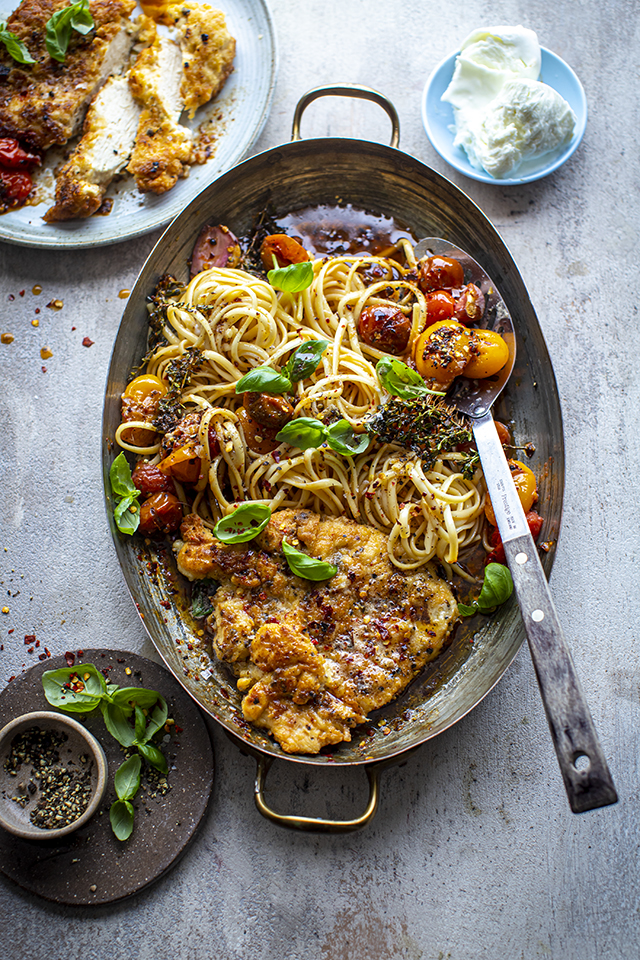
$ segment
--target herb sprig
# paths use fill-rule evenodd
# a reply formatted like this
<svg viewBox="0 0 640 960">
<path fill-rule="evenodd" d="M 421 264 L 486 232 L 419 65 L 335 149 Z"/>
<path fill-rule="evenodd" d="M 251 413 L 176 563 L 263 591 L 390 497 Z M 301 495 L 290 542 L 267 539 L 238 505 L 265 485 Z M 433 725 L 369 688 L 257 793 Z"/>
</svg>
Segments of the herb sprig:
<svg viewBox="0 0 640 960">
<path fill-rule="evenodd" d="M 5 47 L 10 56 L 17 62 L 22 64 L 29 65 L 36 62 L 31 56 L 24 43 L 15 34 L 8 30 L 6 21 L 0 21 L 0 41 Z"/>
<path fill-rule="evenodd" d="M 506 602 L 512 594 L 514 587 L 510 571 L 504 564 L 490 563 L 486 566 L 483 584 L 478 598 L 470 605 L 458 603 L 458 611 L 461 616 L 472 616 L 477 613 L 486 614 L 493 613 L 497 607 Z"/>
<path fill-rule="evenodd" d="M 168 708 L 166 701 L 157 691 L 139 687 L 120 687 L 107 681 L 94 664 L 79 664 L 75 666 L 44 672 L 42 680 L 45 697 L 51 705 L 69 713 L 89 714 L 99 707 L 107 730 L 124 748 L 138 750 L 121 765 L 115 775 L 115 787 L 117 798 L 110 808 L 110 820 L 113 831 L 118 839 L 125 840 L 131 835 L 134 825 L 134 809 L 131 802 L 140 787 L 141 757 L 152 767 L 164 775 L 168 773 L 167 761 L 162 752 L 151 741 L 167 722 Z"/>
<path fill-rule="evenodd" d="M 367 433 L 357 434 L 346 419 L 342 419 L 327 426 L 321 421 L 314 418 L 303 417 L 295 419 L 286 424 L 280 432 L 276 435 L 276 439 L 303 450 L 320 447 L 325 441 L 329 447 L 344 456 L 354 456 L 363 452 L 369 447 L 370 437 Z"/>
<path fill-rule="evenodd" d="M 140 522 L 140 509 L 139 500 L 140 492 L 133 483 L 131 471 L 125 455 L 121 452 L 112 463 L 109 475 L 112 492 L 117 499 L 117 503 L 114 512 L 114 518 L 116 525 L 121 532 L 131 535 L 137 530 Z"/>
<path fill-rule="evenodd" d="M 286 364 L 279 373 L 272 367 L 265 365 L 256 367 L 250 371 L 236 383 L 235 392 L 239 394 L 246 392 L 262 392 L 274 394 L 280 394 L 291 392 L 294 384 L 307 378 L 315 372 L 328 345 L 328 340 L 307 340 L 294 350 Z"/>
<path fill-rule="evenodd" d="M 45 45 L 51 57 L 59 62 L 64 63 L 71 36 L 72 29 L 84 36 L 94 28 L 95 23 L 89 9 L 88 0 L 78 0 L 72 4 L 57 11 L 52 16 L 46 24 Z"/>
</svg>

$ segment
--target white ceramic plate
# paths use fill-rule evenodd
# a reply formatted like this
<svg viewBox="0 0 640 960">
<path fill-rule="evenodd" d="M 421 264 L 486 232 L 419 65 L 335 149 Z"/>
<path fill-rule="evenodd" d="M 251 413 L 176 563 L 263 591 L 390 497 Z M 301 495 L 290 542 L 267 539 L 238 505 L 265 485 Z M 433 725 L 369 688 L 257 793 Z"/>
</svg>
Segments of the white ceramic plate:
<svg viewBox="0 0 640 960">
<path fill-rule="evenodd" d="M 213 102 L 200 109 L 189 125 L 195 129 L 210 116 L 220 117 L 220 135 L 214 155 L 203 165 L 192 165 L 189 177 L 178 182 L 173 189 L 161 196 L 139 194 L 130 176 L 111 185 L 107 195 L 115 200 L 109 215 L 48 225 L 41 218 L 53 201 L 53 188 L 47 202 L 25 207 L 0 216 L 0 239 L 16 244 L 33 247 L 74 248 L 99 246 L 121 241 L 147 233 L 168 223 L 217 176 L 240 161 L 258 137 L 266 121 L 273 94 L 277 69 L 277 53 L 275 32 L 266 0 L 209 0 L 212 6 L 220 7 L 225 13 L 228 29 L 237 41 L 234 68 L 221 93 Z M 45 169 L 56 163 L 56 155 L 51 152 Z M 15 3 L 0 14 L 0 19 L 4 19 Z"/>
<path fill-rule="evenodd" d="M 498 179 L 471 165 L 465 152 L 461 147 L 454 147 L 454 118 L 452 105 L 440 99 L 452 78 L 458 51 L 450 55 L 437 66 L 429 78 L 424 90 L 422 105 L 422 118 L 426 133 L 434 149 L 453 167 L 468 177 L 480 181 L 497 185 L 516 185 L 536 180 L 548 175 L 565 163 L 577 148 L 583 137 L 587 120 L 587 101 L 582 84 L 571 68 L 559 57 L 545 48 L 541 48 L 541 71 L 539 79 L 557 91 L 570 105 L 577 117 L 577 122 L 573 138 L 564 149 L 522 165 L 513 178 Z"/>
</svg>

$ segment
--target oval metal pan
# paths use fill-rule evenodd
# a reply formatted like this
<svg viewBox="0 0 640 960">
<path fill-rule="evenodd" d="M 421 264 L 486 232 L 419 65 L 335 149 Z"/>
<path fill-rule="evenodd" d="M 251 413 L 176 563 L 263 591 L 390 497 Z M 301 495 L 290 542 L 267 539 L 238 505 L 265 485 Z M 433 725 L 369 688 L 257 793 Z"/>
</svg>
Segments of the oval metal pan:
<svg viewBox="0 0 640 960">
<path fill-rule="evenodd" d="M 175 606 L 165 610 L 159 602 L 174 599 L 161 582 L 149 577 L 141 559 L 141 543 L 122 537 L 114 527 L 107 478 L 113 452 L 112 440 L 120 418 L 120 397 L 128 375 L 144 353 L 147 333 L 145 301 L 164 272 L 186 280 L 187 263 L 199 230 L 206 222 L 225 223 L 237 234 L 249 229 L 258 213 L 268 204 L 279 215 L 314 205 L 347 203 L 377 215 L 391 216 L 416 236 L 441 236 L 460 246 L 481 264 L 498 286 L 513 318 L 518 338 L 518 359 L 504 403 L 515 422 L 519 441 L 533 443 L 537 452 L 530 463 L 540 479 L 539 512 L 546 518 L 541 540 L 556 542 L 560 525 L 564 477 L 563 433 L 559 399 L 555 379 L 541 329 L 518 269 L 501 238 L 486 217 L 460 189 L 428 167 L 395 148 L 345 138 L 297 141 L 265 152 L 232 169 L 209 186 L 167 229 L 145 264 L 128 301 L 113 352 L 105 398 L 103 458 L 107 507 L 117 552 L 128 585 L 156 649 L 187 691 L 230 733 L 241 738 L 252 751 L 305 763 L 364 763 L 390 759 L 442 732 L 475 707 L 499 680 L 516 655 L 524 636 L 517 604 L 510 602 L 491 618 L 483 618 L 474 635 L 469 623 L 461 624 L 449 649 L 393 702 L 375 714 L 370 723 L 355 729 L 352 742 L 340 745 L 330 756 L 290 756 L 260 731 L 249 727 L 242 718 L 239 696 L 224 665 L 211 663 L 212 676 L 202 679 L 206 655 L 194 647 L 192 630 L 181 618 Z M 553 560 L 553 549 L 542 559 L 548 575 Z M 152 544 L 144 558 L 154 560 Z"/>
</svg>

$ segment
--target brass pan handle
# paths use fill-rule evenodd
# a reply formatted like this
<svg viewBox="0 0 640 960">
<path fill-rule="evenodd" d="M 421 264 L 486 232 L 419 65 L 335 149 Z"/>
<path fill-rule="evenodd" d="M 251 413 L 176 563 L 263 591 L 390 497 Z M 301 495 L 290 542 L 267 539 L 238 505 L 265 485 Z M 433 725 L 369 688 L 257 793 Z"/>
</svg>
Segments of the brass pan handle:
<svg viewBox="0 0 640 960">
<path fill-rule="evenodd" d="M 339 96 L 363 99 L 373 101 L 383 108 L 390 118 L 392 125 L 392 134 L 390 142 L 391 147 L 398 147 L 400 134 L 398 113 L 389 99 L 374 89 L 363 85 L 353 84 L 341 84 L 337 85 L 326 85 L 313 88 L 301 97 L 296 107 L 293 120 L 291 141 L 301 140 L 300 125 L 303 113 L 307 106 L 317 98 L 325 96 Z"/>
<path fill-rule="evenodd" d="M 267 773 L 274 759 L 260 754 L 257 758 L 257 766 L 254 790 L 254 796 L 257 809 L 266 818 L 278 825 L 287 828 L 312 832 L 333 833 L 346 833 L 362 828 L 371 820 L 376 811 L 379 798 L 379 776 L 380 770 L 378 764 L 369 764 L 364 766 L 369 782 L 369 798 L 367 806 L 363 814 L 354 820 L 336 821 L 279 814 L 269 807 L 264 796 L 264 790 Z"/>
</svg>

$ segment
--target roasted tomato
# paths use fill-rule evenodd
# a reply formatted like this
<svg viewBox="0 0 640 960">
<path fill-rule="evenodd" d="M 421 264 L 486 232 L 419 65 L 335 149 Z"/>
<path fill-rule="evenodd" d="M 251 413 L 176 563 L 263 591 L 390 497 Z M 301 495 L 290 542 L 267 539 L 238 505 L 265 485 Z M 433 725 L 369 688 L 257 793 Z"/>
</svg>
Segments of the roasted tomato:
<svg viewBox="0 0 640 960">
<path fill-rule="evenodd" d="M 274 255 L 279 267 L 285 267 L 295 263 L 303 262 L 310 259 L 309 254 L 297 240 L 284 234 L 274 234 L 266 237 L 261 245 L 260 254 L 262 263 L 266 271 L 274 269 Z"/>
<path fill-rule="evenodd" d="M 516 489 L 525 514 L 530 510 L 538 498 L 537 489 L 537 482 L 535 476 L 531 470 L 521 462 L 516 460 L 509 460 L 508 462 Z M 485 504 L 485 515 L 488 521 L 491 525 L 496 526 L 496 520 L 491 501 L 488 495 Z"/>
<path fill-rule="evenodd" d="M 274 430 L 258 423 L 250 416 L 245 408 L 242 407 L 237 410 L 237 415 L 248 447 L 253 451 L 262 455 L 270 453 L 280 445 L 280 441 L 275 439 L 278 429 Z"/>
<path fill-rule="evenodd" d="M 211 423 L 208 430 L 208 438 L 210 459 L 212 460 L 220 454 L 220 446 L 213 424 Z"/>
<path fill-rule="evenodd" d="M 200 477 L 201 461 L 198 450 L 192 442 L 174 450 L 157 465 L 159 470 L 181 483 L 192 484 L 196 483 Z"/>
<path fill-rule="evenodd" d="M 143 461 L 137 463 L 132 475 L 132 480 L 137 489 L 142 493 L 146 495 L 162 492 L 166 492 L 175 493 L 175 487 L 171 478 L 166 474 L 159 470 L 157 465 L 152 465 Z"/>
<path fill-rule="evenodd" d="M 18 140 L 11 138 L 0 138 L 0 165 L 5 168 L 14 169 L 29 170 L 41 164 L 41 156 L 28 150 L 21 146 Z"/>
<path fill-rule="evenodd" d="M 204 270 L 220 267 L 234 268 L 239 264 L 242 252 L 238 240 L 226 226 L 220 225 L 216 226 L 208 225 L 201 230 L 193 250 L 191 264 L 191 278 Z"/>
<path fill-rule="evenodd" d="M 465 376 L 472 379 L 480 379 L 492 376 L 499 372 L 505 365 L 509 358 L 509 348 L 504 339 L 495 331 L 483 329 L 478 329 L 470 332 L 469 343 L 470 358 L 464 371 Z"/>
<path fill-rule="evenodd" d="M 411 328 L 411 319 L 403 313 L 400 309 L 388 306 L 371 306 L 363 309 L 358 320 L 358 333 L 363 342 L 381 351 L 396 355 L 402 354 L 407 350 Z"/>
<path fill-rule="evenodd" d="M 202 411 L 195 411 L 186 414 L 172 429 L 166 433 L 162 440 L 160 454 L 164 458 L 174 451 L 188 444 L 195 444 L 198 440 L 199 429 L 202 418 Z"/>
<path fill-rule="evenodd" d="M 503 446 L 508 446 L 512 444 L 511 435 L 509 430 L 507 426 L 499 421 L 495 421 L 496 433 L 497 431 L 500 442 Z"/>
<path fill-rule="evenodd" d="M 136 378 L 128 384 L 122 396 L 122 422 L 137 421 L 151 422 L 155 417 L 159 400 L 166 393 L 167 387 L 163 381 L 153 375 L 147 374 Z M 132 428 L 123 432 L 123 438 L 132 445 L 144 448 L 153 445 L 156 441 L 157 431 L 141 428 Z"/>
<path fill-rule="evenodd" d="M 440 290 L 426 294 L 427 324 L 430 326 L 436 322 L 451 319 L 454 314 L 456 302 L 452 296 L 446 290 Z"/>
<path fill-rule="evenodd" d="M 436 255 L 420 261 L 418 283 L 423 292 L 427 293 L 432 291 L 449 290 L 462 287 L 464 283 L 464 275 L 462 266 L 457 260 L 448 257 Z"/>
<path fill-rule="evenodd" d="M 492 562 L 506 564 L 506 558 L 502 541 L 497 527 L 493 527 L 489 536 L 489 540 L 494 549 L 489 553 L 485 559 L 485 564 Z M 536 511 L 531 510 L 525 514 L 525 518 L 534 541 L 536 541 L 540 533 L 544 521 Z"/>
<path fill-rule="evenodd" d="M 466 325 L 481 321 L 484 314 L 485 306 L 485 297 L 479 288 L 474 283 L 469 283 L 464 288 L 455 302 L 454 316 L 456 320 Z"/>
<path fill-rule="evenodd" d="M 444 387 L 449 386 L 457 376 L 463 373 L 469 360 L 469 331 L 462 325 L 450 320 L 436 323 L 426 329 L 417 340 L 414 349 L 414 359 L 419 373 L 427 379 L 432 379 Z"/>
<path fill-rule="evenodd" d="M 143 534 L 150 536 L 174 532 L 179 528 L 183 517 L 182 508 L 178 499 L 174 494 L 159 491 L 151 496 L 141 505 L 139 531 Z"/>
<path fill-rule="evenodd" d="M 292 419 L 295 407 L 284 397 L 270 394 L 249 391 L 244 393 L 243 400 L 244 407 L 251 418 L 258 424 L 276 432 L 283 428 L 285 424 Z"/>
</svg>

